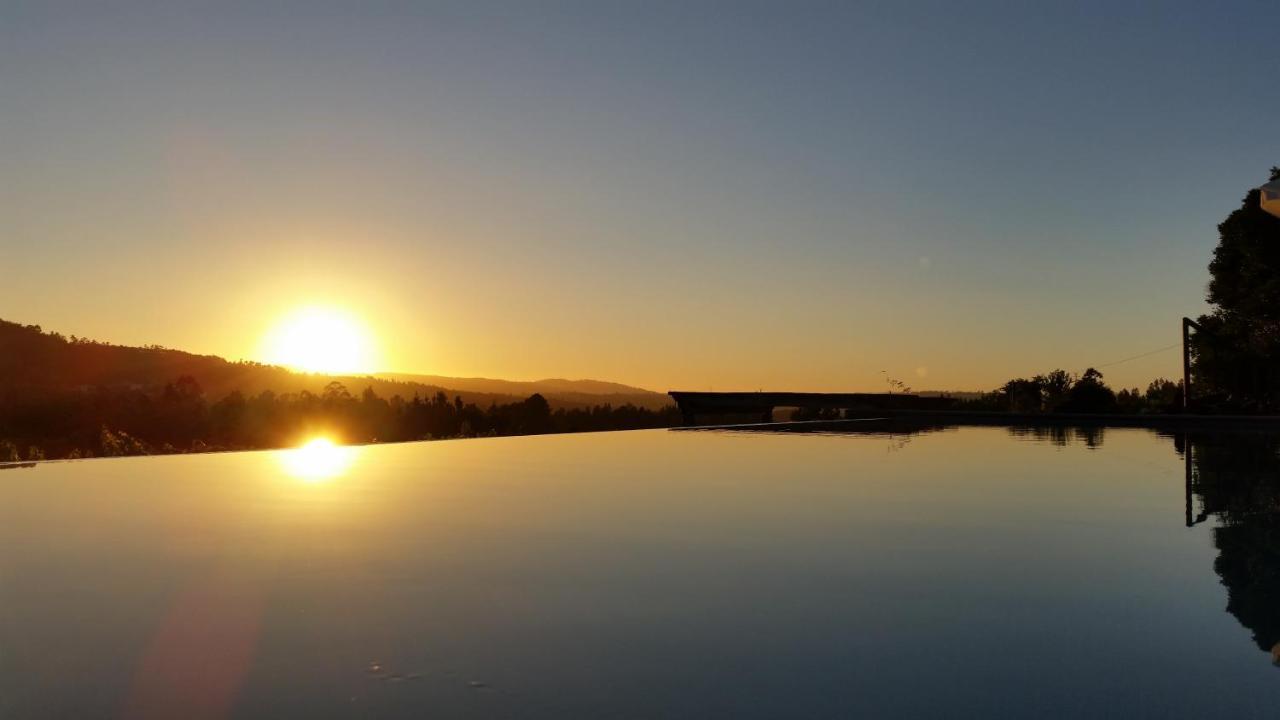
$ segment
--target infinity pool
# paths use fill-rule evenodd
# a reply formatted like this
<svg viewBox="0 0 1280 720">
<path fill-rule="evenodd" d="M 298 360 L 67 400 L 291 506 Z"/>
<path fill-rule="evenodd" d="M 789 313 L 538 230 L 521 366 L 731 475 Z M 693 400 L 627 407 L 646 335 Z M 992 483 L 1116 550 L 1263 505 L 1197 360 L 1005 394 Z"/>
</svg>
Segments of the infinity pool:
<svg viewBox="0 0 1280 720">
<path fill-rule="evenodd" d="M 1139 430 L 1039 433 L 993 427 L 823 435 L 660 431 L 451 441 L 352 448 L 55 462 L 0 470 L 0 718 L 194 717 L 585 718 L 835 717 L 1273 717 L 1280 709 L 1280 672 L 1272 658 L 1280 630 L 1280 438 L 1257 435 L 1166 437 Z"/>
</svg>

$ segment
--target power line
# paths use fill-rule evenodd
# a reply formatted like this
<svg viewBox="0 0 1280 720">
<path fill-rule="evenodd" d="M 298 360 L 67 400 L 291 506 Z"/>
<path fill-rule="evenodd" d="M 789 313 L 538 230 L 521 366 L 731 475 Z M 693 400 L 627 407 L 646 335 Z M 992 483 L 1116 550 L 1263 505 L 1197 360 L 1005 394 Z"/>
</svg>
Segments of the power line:
<svg viewBox="0 0 1280 720">
<path fill-rule="evenodd" d="M 1108 367 L 1120 364 L 1177 348 L 1181 347 L 1181 342 L 1163 347 L 1136 355 L 1119 360 L 1103 364 L 1092 366 L 1096 368 L 1101 368 Z"/>
</svg>

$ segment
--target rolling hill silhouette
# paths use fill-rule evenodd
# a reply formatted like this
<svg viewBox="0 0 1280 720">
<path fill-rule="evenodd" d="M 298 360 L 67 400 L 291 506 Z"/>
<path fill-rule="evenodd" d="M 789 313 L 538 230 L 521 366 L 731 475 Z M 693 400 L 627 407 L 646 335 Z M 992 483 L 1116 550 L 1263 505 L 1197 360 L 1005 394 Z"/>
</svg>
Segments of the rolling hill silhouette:
<svg viewBox="0 0 1280 720">
<path fill-rule="evenodd" d="M 538 393 L 549 399 L 556 398 L 562 403 L 588 405 L 608 402 L 617 405 L 630 403 L 639 407 L 648 407 L 654 409 L 670 404 L 670 398 L 664 394 L 618 383 L 588 379 L 574 380 L 554 378 L 531 381 L 518 381 L 484 378 L 468 378 L 398 373 L 377 373 L 376 377 L 399 382 L 449 388 L 456 391 L 523 397 Z"/>
<path fill-rule="evenodd" d="M 136 347 L 115 345 L 47 332 L 38 326 L 0 320 L 0 390 L 117 388 L 156 389 L 184 375 L 194 377 L 207 396 L 218 398 L 238 389 L 248 397 L 269 390 L 276 393 L 321 392 L 331 381 L 340 381 L 354 394 L 370 386 L 381 397 L 429 397 L 440 391 L 481 407 L 520 401 L 535 393 L 541 393 L 552 407 L 578 408 L 607 403 L 657 409 L 671 404 L 668 396 L 615 383 L 591 380 L 545 380 L 529 382 L 403 374 L 387 374 L 359 376 L 300 373 L 281 367 L 243 361 L 233 362 L 211 355 L 200 355 L 158 346 Z"/>
</svg>

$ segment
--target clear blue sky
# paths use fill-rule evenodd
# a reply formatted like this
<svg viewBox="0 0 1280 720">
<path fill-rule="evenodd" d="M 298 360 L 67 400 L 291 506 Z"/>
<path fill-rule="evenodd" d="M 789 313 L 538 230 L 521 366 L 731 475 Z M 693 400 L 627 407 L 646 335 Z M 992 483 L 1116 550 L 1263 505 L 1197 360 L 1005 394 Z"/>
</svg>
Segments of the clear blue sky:
<svg viewBox="0 0 1280 720">
<path fill-rule="evenodd" d="M 1273 3 L 321 3 L 8 3 L 0 4 L 0 262 L 0 317 L 124 343 L 154 343 L 247 358 L 273 319 L 301 302 L 334 304 L 364 316 L 378 336 L 386 369 L 505 377 L 602 377 L 656 388 L 878 389 L 886 372 L 917 388 L 983 388 L 1059 365 L 1075 371 L 1177 342 L 1178 318 L 1199 313 L 1217 224 L 1280 158 L 1280 93 L 1276 93 L 1280 7 Z M 1104 369 L 1108 379 L 1127 386 L 1179 371 L 1176 351 Z"/>
</svg>

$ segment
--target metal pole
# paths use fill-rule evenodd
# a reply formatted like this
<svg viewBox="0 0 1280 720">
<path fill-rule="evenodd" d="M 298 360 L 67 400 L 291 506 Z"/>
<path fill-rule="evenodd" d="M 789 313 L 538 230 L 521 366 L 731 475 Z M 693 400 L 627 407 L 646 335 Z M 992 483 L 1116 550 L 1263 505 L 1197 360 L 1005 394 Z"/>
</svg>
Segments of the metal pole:
<svg viewBox="0 0 1280 720">
<path fill-rule="evenodd" d="M 1192 527 L 1196 524 L 1193 519 L 1193 508 L 1194 504 L 1193 491 L 1192 446 L 1189 433 L 1183 435 L 1184 450 L 1185 482 L 1185 523 L 1186 527 Z"/>
<path fill-rule="evenodd" d="M 1183 316 L 1181 324 L 1183 371 L 1183 411 L 1188 412 L 1190 407 L 1191 384 L 1190 330 L 1195 329 L 1197 333 L 1201 331 L 1201 327 L 1189 318 Z"/>
</svg>

